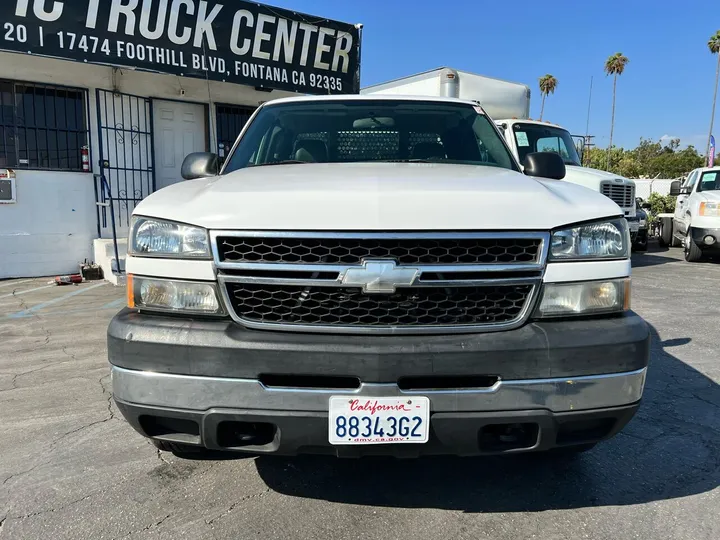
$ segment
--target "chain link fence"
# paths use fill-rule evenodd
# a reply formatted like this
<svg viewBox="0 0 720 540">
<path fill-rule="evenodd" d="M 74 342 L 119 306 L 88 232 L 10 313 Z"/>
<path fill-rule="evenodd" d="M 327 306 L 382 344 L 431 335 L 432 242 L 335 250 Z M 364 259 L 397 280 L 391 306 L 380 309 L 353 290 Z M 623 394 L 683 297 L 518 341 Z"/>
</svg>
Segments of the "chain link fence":
<svg viewBox="0 0 720 540">
<path fill-rule="evenodd" d="M 641 198 L 647 200 L 652 193 L 658 193 L 661 195 L 669 195 L 671 183 L 677 179 L 633 179 L 636 185 L 636 196 Z"/>
</svg>

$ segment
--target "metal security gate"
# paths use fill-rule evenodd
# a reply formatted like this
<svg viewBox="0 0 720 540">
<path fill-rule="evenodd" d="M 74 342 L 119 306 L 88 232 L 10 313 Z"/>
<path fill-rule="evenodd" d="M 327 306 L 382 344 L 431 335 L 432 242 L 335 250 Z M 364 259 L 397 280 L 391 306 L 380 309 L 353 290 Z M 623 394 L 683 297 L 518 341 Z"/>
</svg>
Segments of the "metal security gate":
<svg viewBox="0 0 720 540">
<path fill-rule="evenodd" d="M 99 233 L 102 238 L 127 237 L 131 215 L 136 205 L 155 190 L 154 165 L 154 154 L 152 128 L 153 124 L 151 100 L 147 98 L 97 89 L 97 103 L 100 152 L 100 174 L 96 181 L 96 191 L 98 206 L 98 225 Z"/>
<path fill-rule="evenodd" d="M 232 105 L 218 104 L 216 109 L 218 152 L 221 162 L 223 163 L 241 131 L 254 112 L 256 108 Z"/>
</svg>

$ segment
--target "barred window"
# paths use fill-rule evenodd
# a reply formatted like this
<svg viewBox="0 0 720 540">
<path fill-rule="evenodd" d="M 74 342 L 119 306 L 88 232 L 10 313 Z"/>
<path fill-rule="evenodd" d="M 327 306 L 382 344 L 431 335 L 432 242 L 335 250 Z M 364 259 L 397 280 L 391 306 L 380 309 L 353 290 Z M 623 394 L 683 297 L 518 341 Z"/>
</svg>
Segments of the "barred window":
<svg viewBox="0 0 720 540">
<path fill-rule="evenodd" d="M 86 113 L 86 90 L 0 80 L 0 168 L 41 169 L 83 171 L 81 149 L 88 144 L 88 133 Z"/>
<path fill-rule="evenodd" d="M 247 107 L 230 105 L 216 105 L 217 129 L 217 137 L 221 162 L 224 162 L 227 154 L 231 149 L 242 129 L 253 113 L 255 109 L 251 107 Z"/>
</svg>

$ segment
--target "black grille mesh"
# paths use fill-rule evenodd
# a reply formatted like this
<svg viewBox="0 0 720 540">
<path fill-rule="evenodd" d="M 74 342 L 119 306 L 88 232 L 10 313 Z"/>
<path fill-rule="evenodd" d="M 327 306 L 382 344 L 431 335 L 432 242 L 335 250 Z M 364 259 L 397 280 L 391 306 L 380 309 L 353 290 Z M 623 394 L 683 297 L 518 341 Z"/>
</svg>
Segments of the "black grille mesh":
<svg viewBox="0 0 720 540">
<path fill-rule="evenodd" d="M 265 263 L 334 264 L 360 265 L 364 259 L 394 259 L 401 265 L 531 263 L 537 260 L 541 243 L 540 239 L 484 238 L 423 239 L 351 238 L 335 238 L 219 237 L 217 241 L 221 261 Z"/>
<path fill-rule="evenodd" d="M 354 288 L 316 287 L 256 284 L 227 283 L 228 293 L 232 306 L 239 317 L 250 321 L 264 323 L 298 324 L 334 326 L 367 326 L 371 327 L 396 326 L 481 325 L 510 322 L 519 318 L 532 290 L 532 285 L 400 289 L 393 295 L 370 295 Z"/>
</svg>

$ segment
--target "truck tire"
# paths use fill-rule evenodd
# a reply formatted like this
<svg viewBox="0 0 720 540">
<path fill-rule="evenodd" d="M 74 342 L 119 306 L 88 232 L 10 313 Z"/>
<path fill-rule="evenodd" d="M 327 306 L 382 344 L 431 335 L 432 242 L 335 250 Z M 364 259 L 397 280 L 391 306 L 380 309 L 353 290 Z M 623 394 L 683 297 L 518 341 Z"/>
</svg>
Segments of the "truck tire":
<svg viewBox="0 0 720 540">
<path fill-rule="evenodd" d="M 670 246 L 673 247 L 681 247 L 683 246 L 683 242 L 682 238 L 678 238 L 677 233 L 674 222 L 671 221 L 672 225 L 671 230 L 671 235 Z"/>
<path fill-rule="evenodd" d="M 671 229 L 669 235 L 666 230 L 666 220 L 660 217 L 658 227 L 658 243 L 660 247 L 668 247 L 670 241 L 672 237 L 672 231 Z M 672 227 L 670 221 L 670 229 Z"/>
<path fill-rule="evenodd" d="M 701 249 L 697 245 L 692 238 L 690 231 L 690 227 L 688 227 L 688 232 L 684 242 L 684 250 L 685 260 L 688 262 L 696 262 L 701 260 L 703 255 Z"/>
</svg>

